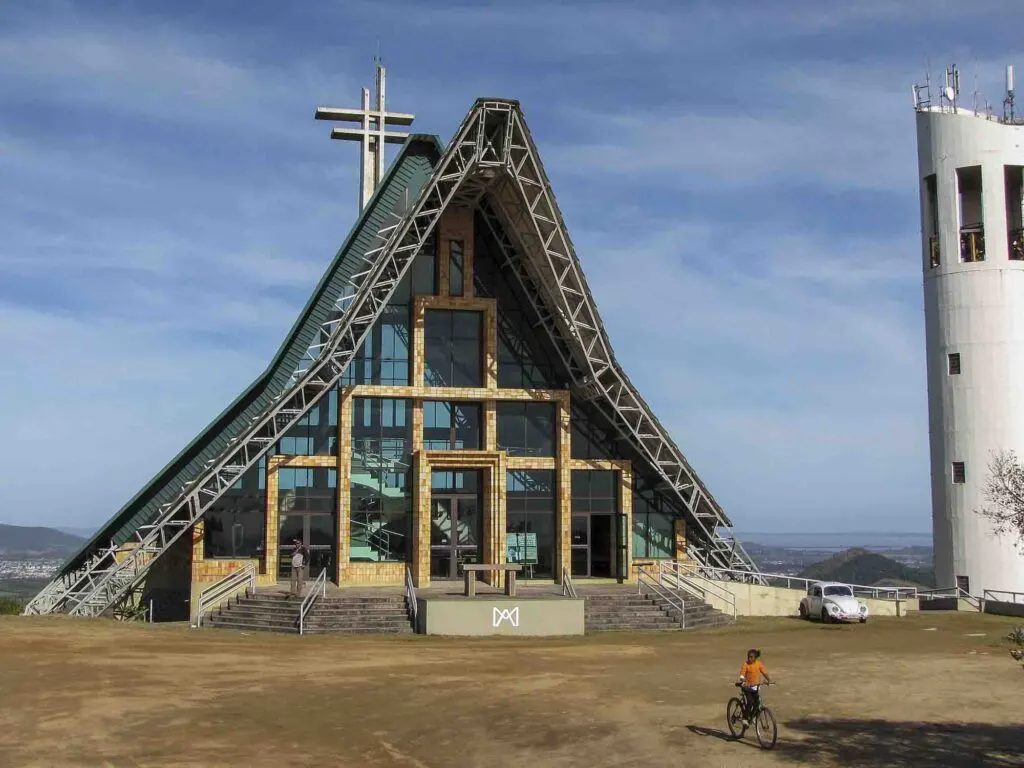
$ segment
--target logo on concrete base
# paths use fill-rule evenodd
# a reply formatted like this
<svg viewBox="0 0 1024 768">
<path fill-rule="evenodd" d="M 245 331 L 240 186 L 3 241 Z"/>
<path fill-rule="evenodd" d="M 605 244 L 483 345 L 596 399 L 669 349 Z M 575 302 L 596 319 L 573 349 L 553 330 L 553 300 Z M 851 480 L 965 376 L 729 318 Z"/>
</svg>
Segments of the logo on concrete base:
<svg viewBox="0 0 1024 768">
<path fill-rule="evenodd" d="M 492 624 L 492 628 L 498 628 L 502 622 L 507 620 L 512 627 L 518 628 L 519 624 L 519 606 L 509 609 L 500 609 L 497 607 L 493 607 Z"/>
</svg>

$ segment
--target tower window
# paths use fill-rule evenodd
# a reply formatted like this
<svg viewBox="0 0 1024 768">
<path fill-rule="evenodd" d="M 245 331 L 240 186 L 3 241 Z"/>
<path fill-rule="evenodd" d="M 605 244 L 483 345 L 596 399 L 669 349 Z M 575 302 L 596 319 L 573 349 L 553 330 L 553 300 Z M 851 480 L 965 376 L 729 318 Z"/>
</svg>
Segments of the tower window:
<svg viewBox="0 0 1024 768">
<path fill-rule="evenodd" d="M 963 462 L 952 462 L 952 480 L 954 484 L 963 484 L 966 482 L 965 463 Z"/>
<path fill-rule="evenodd" d="M 961 362 L 960 353 L 951 353 L 947 355 L 948 363 L 948 375 L 961 375 Z"/>
<path fill-rule="evenodd" d="M 940 266 L 941 258 L 939 240 L 937 185 L 937 176 L 933 173 L 924 179 L 925 189 L 924 214 L 928 247 L 928 257 L 930 269 Z"/>
<path fill-rule="evenodd" d="M 982 199 L 982 173 L 981 166 L 972 166 L 956 169 L 959 205 L 960 247 L 960 259 L 964 264 L 985 261 L 985 248 Z"/>
<path fill-rule="evenodd" d="M 1024 167 L 1006 165 L 1004 169 L 1004 178 L 1008 247 L 1008 256 L 1010 260 L 1024 260 L 1024 202 Z"/>
</svg>

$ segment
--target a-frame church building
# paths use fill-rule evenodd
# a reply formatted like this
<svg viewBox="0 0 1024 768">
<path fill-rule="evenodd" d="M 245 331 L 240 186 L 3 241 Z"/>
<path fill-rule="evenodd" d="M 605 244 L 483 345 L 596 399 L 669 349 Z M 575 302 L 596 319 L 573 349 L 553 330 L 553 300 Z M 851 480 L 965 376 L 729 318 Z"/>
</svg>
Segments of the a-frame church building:
<svg viewBox="0 0 1024 768">
<path fill-rule="evenodd" d="M 742 571 L 757 571 L 730 532 L 729 520 L 617 362 L 518 102 L 481 98 L 471 108 L 447 147 L 434 136 L 387 133 L 383 102 L 374 114 L 364 93 L 363 132 L 349 130 L 373 150 L 390 140 L 404 142 L 386 171 L 380 151 L 364 167 L 365 206 L 268 369 L 112 517 L 29 605 L 26 613 L 123 614 L 127 607 L 152 600 L 158 617 L 177 613 L 205 587 L 238 569 L 254 566 L 261 586 L 288 579 L 293 538 L 308 545 L 310 577 L 323 572 L 338 585 L 417 585 L 458 577 L 466 563 L 520 563 L 527 580 L 633 579 L 638 564 L 665 558 Z"/>
</svg>

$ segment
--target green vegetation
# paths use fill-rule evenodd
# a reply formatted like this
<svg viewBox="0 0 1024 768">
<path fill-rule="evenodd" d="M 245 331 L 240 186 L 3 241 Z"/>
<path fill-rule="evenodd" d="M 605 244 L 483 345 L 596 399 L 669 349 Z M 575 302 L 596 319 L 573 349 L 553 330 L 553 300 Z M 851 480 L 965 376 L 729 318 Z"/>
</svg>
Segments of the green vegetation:
<svg viewBox="0 0 1024 768">
<path fill-rule="evenodd" d="M 822 581 L 832 581 L 870 586 L 886 581 L 885 586 L 904 586 L 933 587 L 935 583 L 934 573 L 921 569 L 906 566 L 888 557 L 859 548 L 853 548 L 808 567 L 798 575 L 804 578 Z"/>
<path fill-rule="evenodd" d="M 1010 650 L 1010 654 L 1016 662 L 1020 662 L 1024 665 L 1024 627 L 1016 627 L 1006 638 L 1017 647 Z"/>
<path fill-rule="evenodd" d="M 13 599 L 0 597 L 0 615 L 18 615 L 22 612 L 24 605 L 22 601 Z"/>
<path fill-rule="evenodd" d="M 34 596 L 47 585 L 48 580 L 39 578 L 28 578 L 24 579 L 0 579 L 0 599 L 5 598 L 17 600 L 27 600 Z"/>
</svg>

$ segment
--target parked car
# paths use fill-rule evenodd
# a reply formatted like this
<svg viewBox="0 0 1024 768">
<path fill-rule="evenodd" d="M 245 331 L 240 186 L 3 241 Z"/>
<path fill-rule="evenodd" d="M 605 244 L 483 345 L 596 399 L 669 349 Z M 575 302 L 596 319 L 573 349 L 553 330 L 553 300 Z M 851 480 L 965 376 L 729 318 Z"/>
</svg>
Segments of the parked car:
<svg viewBox="0 0 1024 768">
<path fill-rule="evenodd" d="M 807 595 L 800 600 L 799 615 L 806 620 L 819 619 L 824 623 L 831 622 L 847 622 L 858 621 L 863 624 L 868 618 L 868 608 L 864 603 L 856 599 L 852 587 L 845 584 L 830 582 L 817 582 L 809 585 Z"/>
</svg>

